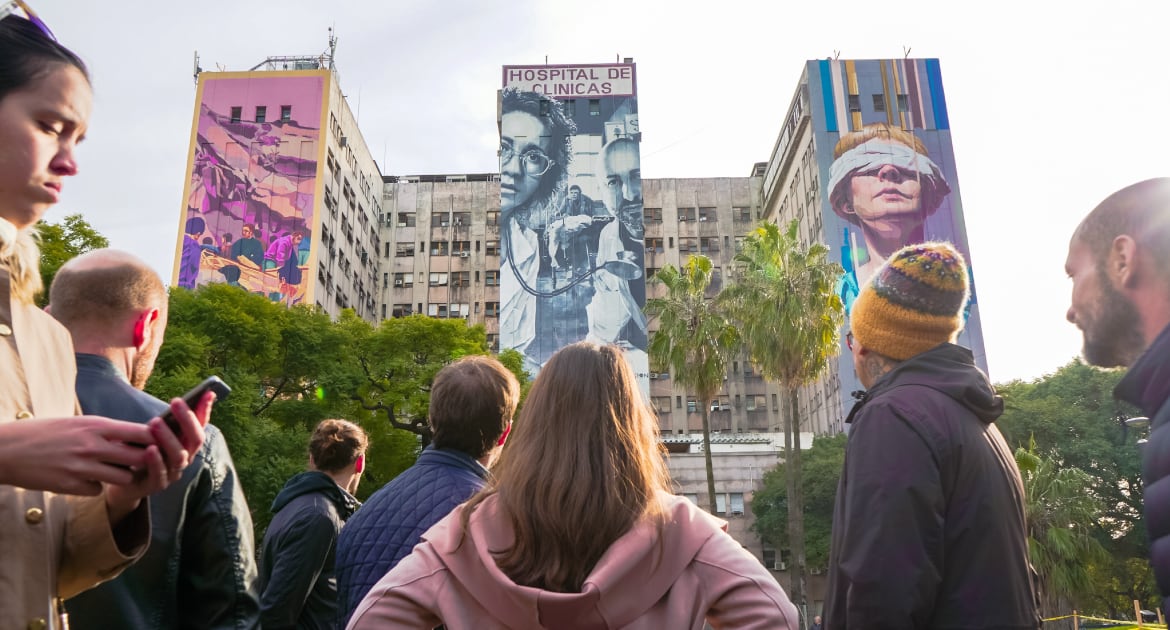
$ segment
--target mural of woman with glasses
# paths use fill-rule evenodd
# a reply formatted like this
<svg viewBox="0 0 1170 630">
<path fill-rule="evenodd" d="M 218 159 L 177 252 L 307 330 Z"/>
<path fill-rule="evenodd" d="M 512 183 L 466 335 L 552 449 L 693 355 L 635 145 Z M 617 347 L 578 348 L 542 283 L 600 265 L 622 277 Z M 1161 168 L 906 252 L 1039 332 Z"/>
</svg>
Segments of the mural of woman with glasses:
<svg viewBox="0 0 1170 630">
<path fill-rule="evenodd" d="M 560 102 L 541 94 L 507 89 L 503 91 L 502 114 L 500 123 L 501 277 L 500 339 L 502 348 L 514 348 L 523 354 L 526 368 L 534 374 L 559 347 L 584 339 L 589 332 L 585 308 L 593 295 L 591 252 L 596 253 L 596 245 L 580 247 L 573 239 L 588 238 L 585 229 L 592 221 L 566 221 L 560 212 L 572 153 L 572 138 L 576 131 L 574 123 L 564 115 Z M 553 259 L 557 250 L 582 259 L 558 262 Z M 556 246 L 550 254 L 550 241 Z"/>
</svg>

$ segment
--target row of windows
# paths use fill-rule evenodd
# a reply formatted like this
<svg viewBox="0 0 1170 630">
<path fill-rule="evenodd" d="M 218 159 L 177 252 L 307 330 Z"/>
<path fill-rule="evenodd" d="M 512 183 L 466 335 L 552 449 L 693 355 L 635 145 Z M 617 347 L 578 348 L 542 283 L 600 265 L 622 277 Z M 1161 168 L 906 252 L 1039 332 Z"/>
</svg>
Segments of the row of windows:
<svg viewBox="0 0 1170 630">
<path fill-rule="evenodd" d="M 456 272 L 434 272 L 427 274 L 427 272 L 418 272 L 418 283 L 428 282 L 429 286 L 449 286 L 458 287 L 471 285 L 471 271 L 458 271 Z M 414 274 L 407 272 L 393 273 L 393 286 L 397 288 L 412 287 L 415 283 Z M 484 285 L 489 286 L 499 286 L 499 270 L 489 270 L 484 272 Z M 383 288 L 388 287 L 391 279 L 391 273 L 383 273 Z M 474 273 L 474 280 L 477 284 L 481 278 L 481 272 L 477 269 Z"/>
<path fill-rule="evenodd" d="M 743 396 L 736 394 L 734 398 L 734 409 L 744 408 L 748 411 L 763 411 L 767 409 L 767 397 L 763 394 L 748 394 Z M 654 409 L 660 413 L 672 413 L 671 396 L 654 396 L 651 401 Z M 710 411 L 730 411 L 732 407 L 732 398 L 724 395 L 711 400 Z M 686 407 L 687 413 L 699 413 L 699 402 L 696 397 L 688 396 L 686 400 Z M 674 408 L 683 409 L 683 396 L 675 396 Z M 777 394 L 772 394 L 773 410 L 779 411 Z"/>
<path fill-rule="evenodd" d="M 730 515 L 744 515 L 744 493 L 734 492 L 730 493 L 715 493 L 716 502 L 715 513 L 718 515 L 727 515 L 730 503 Z M 682 496 L 698 505 L 698 493 L 683 493 Z"/>
<path fill-rule="evenodd" d="M 678 248 L 680 252 L 714 253 L 720 251 L 719 237 L 678 237 Z M 646 253 L 662 253 L 668 248 L 672 250 L 675 246 L 675 237 L 648 237 L 644 239 Z M 735 252 L 741 251 L 746 236 L 736 236 L 734 242 Z M 730 236 L 722 236 L 723 247 L 728 248 L 731 243 Z"/>
<path fill-rule="evenodd" d="M 267 106 L 255 106 L 254 113 L 254 122 L 259 123 L 267 122 Z M 243 110 L 243 106 L 232 106 L 230 109 L 230 118 L 232 123 L 238 123 L 242 121 Z M 282 122 L 291 122 L 292 105 L 282 105 L 280 108 L 280 116 L 279 120 Z"/>
<path fill-rule="evenodd" d="M 462 257 L 469 257 L 472 251 L 472 241 L 431 241 L 429 251 L 431 256 L 447 256 L 452 255 Z M 414 257 L 418 251 L 428 251 L 426 241 L 420 241 L 416 249 L 415 242 L 395 242 L 393 251 L 395 257 Z M 490 240 L 482 243 L 484 253 L 488 256 L 499 256 L 499 240 Z M 384 243 L 384 257 L 391 257 L 391 243 Z M 474 252 L 481 252 L 481 241 L 477 240 L 474 243 Z"/>
<path fill-rule="evenodd" d="M 426 305 L 426 314 L 431 317 L 442 318 L 449 318 L 467 317 L 472 313 L 479 314 L 481 310 L 481 305 L 478 301 L 472 304 L 466 303 L 431 303 Z M 421 314 L 424 310 L 422 302 L 417 304 L 417 310 L 408 303 L 392 304 L 391 316 L 397 318 L 409 316 L 417 312 Z M 486 317 L 499 317 L 500 302 L 483 302 L 483 312 Z"/>
<path fill-rule="evenodd" d="M 472 216 L 470 212 L 453 212 L 451 213 L 432 213 L 431 218 L 431 227 L 439 228 L 446 227 L 462 227 L 471 226 Z M 417 227 L 416 212 L 398 212 L 393 220 L 397 227 Z M 499 211 L 487 211 L 486 216 L 486 225 L 498 225 L 499 217 Z M 387 216 L 384 221 L 388 226 L 391 222 L 391 218 Z"/>
<path fill-rule="evenodd" d="M 877 94 L 872 94 L 872 101 L 874 112 L 887 112 L 887 102 L 884 94 L 879 93 Z M 850 112 L 861 112 L 861 96 L 857 94 L 852 94 L 848 96 L 848 108 Z M 909 111 L 908 94 L 897 94 L 895 99 L 897 111 Z"/>
</svg>

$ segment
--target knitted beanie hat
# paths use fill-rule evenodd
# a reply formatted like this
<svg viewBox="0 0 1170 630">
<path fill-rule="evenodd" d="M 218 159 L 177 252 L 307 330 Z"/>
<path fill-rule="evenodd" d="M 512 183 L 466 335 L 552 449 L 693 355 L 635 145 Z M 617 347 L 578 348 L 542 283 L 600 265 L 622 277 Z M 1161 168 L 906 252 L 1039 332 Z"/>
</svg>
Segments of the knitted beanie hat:
<svg viewBox="0 0 1170 630">
<path fill-rule="evenodd" d="M 854 338 L 864 347 L 895 360 L 905 360 L 954 339 L 963 326 L 963 312 L 969 293 L 965 259 L 950 243 L 931 242 L 907 246 L 894 253 L 863 288 L 852 306 L 851 325 Z"/>
</svg>

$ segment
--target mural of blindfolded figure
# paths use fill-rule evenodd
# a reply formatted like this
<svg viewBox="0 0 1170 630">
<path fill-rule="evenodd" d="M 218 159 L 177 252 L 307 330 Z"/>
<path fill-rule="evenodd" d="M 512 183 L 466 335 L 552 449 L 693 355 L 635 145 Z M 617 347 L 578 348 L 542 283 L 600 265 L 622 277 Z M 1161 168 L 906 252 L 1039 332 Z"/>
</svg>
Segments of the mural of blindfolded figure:
<svg viewBox="0 0 1170 630">
<path fill-rule="evenodd" d="M 923 225 L 927 217 L 934 213 L 951 190 L 938 165 L 930 159 L 924 143 L 910 132 L 884 123 L 874 123 L 842 136 L 835 147 L 828 188 L 832 207 L 837 214 L 860 229 L 865 243 L 847 243 L 853 260 L 842 261 L 844 268 L 854 270 L 858 287 L 862 285 L 893 253 L 905 245 L 925 241 Z"/>
</svg>

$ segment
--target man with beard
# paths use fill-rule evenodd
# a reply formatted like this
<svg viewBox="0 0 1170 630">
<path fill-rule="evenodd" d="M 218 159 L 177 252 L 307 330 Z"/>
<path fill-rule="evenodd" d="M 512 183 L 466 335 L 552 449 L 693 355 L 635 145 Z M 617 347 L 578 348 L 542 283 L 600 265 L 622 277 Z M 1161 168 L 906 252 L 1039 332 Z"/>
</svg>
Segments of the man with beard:
<svg viewBox="0 0 1170 630">
<path fill-rule="evenodd" d="M 1107 367 L 1131 367 L 1114 391 L 1114 396 L 1138 406 L 1151 420 L 1149 441 L 1142 447 L 1145 517 L 1150 543 L 1151 562 L 1163 600 L 1163 609 L 1170 608 L 1170 456 L 1170 367 L 1170 178 L 1156 178 L 1134 184 L 1110 195 L 1087 216 L 1073 234 L 1065 268 L 1074 285 L 1067 319 L 1082 330 L 1084 341 L 1083 355 L 1090 364 Z"/>
<path fill-rule="evenodd" d="M 647 345 L 646 322 L 640 308 L 645 302 L 645 280 L 642 276 L 644 257 L 644 230 L 639 148 L 637 142 L 629 138 L 619 138 L 606 145 L 603 151 L 605 204 L 616 219 L 601 231 L 598 245 L 597 264 L 605 267 L 597 271 L 594 298 L 588 307 L 590 326 L 590 339 L 602 343 L 619 343 L 644 351 Z"/>
<path fill-rule="evenodd" d="M 143 558 L 116 578 L 67 601 L 73 628 L 125 627 L 132 628 L 253 628 L 260 622 L 251 518 L 224 437 L 216 428 L 208 424 L 204 444 L 178 481 L 151 499 L 151 543 Z M 169 405 L 141 391 L 150 375 L 163 340 L 167 319 L 167 294 L 161 279 L 141 260 L 125 252 L 107 249 L 90 252 L 66 263 L 52 282 L 50 312 L 70 331 L 77 354 L 76 394 L 85 413 L 144 423 L 168 409 Z"/>
</svg>

